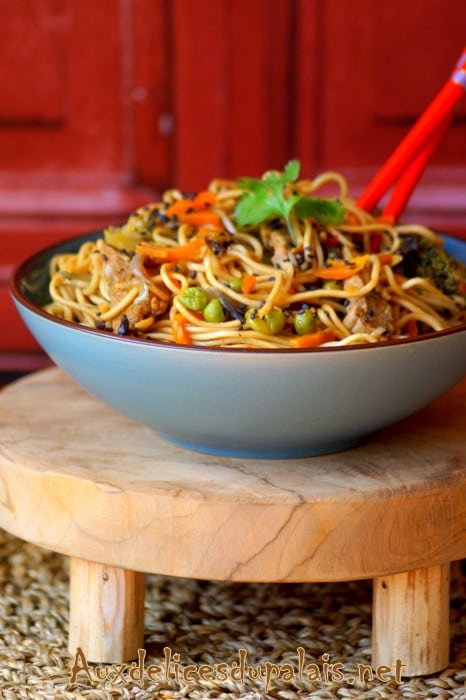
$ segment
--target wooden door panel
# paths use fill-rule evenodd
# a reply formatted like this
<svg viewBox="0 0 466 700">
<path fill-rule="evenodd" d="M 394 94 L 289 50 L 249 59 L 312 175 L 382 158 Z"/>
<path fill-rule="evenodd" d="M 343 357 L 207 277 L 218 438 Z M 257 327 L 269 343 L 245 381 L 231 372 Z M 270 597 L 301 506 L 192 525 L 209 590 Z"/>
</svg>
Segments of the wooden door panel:
<svg viewBox="0 0 466 700">
<path fill-rule="evenodd" d="M 172 143 L 174 126 L 171 101 L 173 90 L 173 61 L 168 57 L 172 41 L 172 28 L 171 4 L 160 0 L 133 0 L 128 6 L 127 16 L 123 17 L 122 28 L 127 35 L 125 42 L 129 56 L 130 64 L 126 66 L 127 80 L 130 84 L 129 90 L 123 90 L 122 98 L 125 102 L 128 115 L 125 139 L 129 172 L 127 178 L 132 185 L 143 183 L 146 188 L 153 188 L 152 196 L 173 181 L 173 162 Z"/>
<path fill-rule="evenodd" d="M 46 126 L 53 127 L 63 122 L 66 112 L 66 85 L 65 64 L 66 60 L 65 3 L 48 0 L 38 3 L 33 0 L 23 0 L 20 5 L 3 0 L 0 4 L 2 31 L 2 41 L 0 45 L 0 62 L 2 66 L 2 77 L 0 85 L 0 127 L 20 124 L 24 127 Z"/>
<path fill-rule="evenodd" d="M 166 179 L 167 170 L 167 135 L 160 126 L 162 116 L 168 112 L 166 5 L 159 0 L 136 0 L 132 3 L 121 3 L 116 0 L 83 0 L 79 3 L 66 0 L 28 0 L 20 3 L 0 0 L 2 28 L 0 99 L 0 186 L 29 187 L 44 183 L 48 187 L 127 187 L 137 184 L 136 173 L 142 172 L 141 182 L 149 186 Z"/>
<path fill-rule="evenodd" d="M 175 182 L 183 189 L 198 189 L 215 177 L 231 177 L 258 172 L 268 167 L 277 167 L 288 158 L 292 145 L 292 54 L 290 48 L 293 12 L 293 4 L 285 0 L 235 0 L 231 2 L 190 2 L 186 0 L 175 0 L 173 4 L 174 38 L 174 66 L 175 74 L 173 103 L 175 124 Z"/>
<path fill-rule="evenodd" d="M 372 76 L 374 118 L 375 122 L 393 122 L 402 124 L 414 121 L 431 100 L 438 89 L 443 85 L 460 54 L 465 42 L 466 16 L 466 6 L 463 0 L 418 0 L 404 4 L 402 19 L 397 3 L 380 3 L 377 8 L 375 21 L 382 27 L 385 40 L 381 41 L 374 35 L 371 40 L 373 61 Z M 457 119 L 463 123 L 466 121 L 466 103 L 462 102 L 457 107 Z M 396 45 L 389 39 L 396 35 Z"/>
<path fill-rule="evenodd" d="M 14 49 L 6 54 L 9 80 L 0 84 L 0 104 L 11 103 L 10 128 L 0 129 L 0 148 L 3 158 L 10 163 L 9 174 L 29 174 L 36 180 L 39 173 L 55 174 L 70 173 L 74 178 L 79 173 L 120 171 L 124 168 L 121 145 L 122 133 L 122 113 L 120 101 L 120 44 L 118 38 L 118 15 L 110 11 L 115 3 L 107 0 L 98 3 L 28 2 L 27 12 L 22 3 L 11 3 L 3 0 L 1 10 L 16 28 L 8 38 Z M 40 8 L 38 31 L 36 31 L 34 8 Z M 12 75 L 17 82 L 16 88 L 11 85 Z M 30 35 L 37 37 L 30 42 L 26 37 Z M 32 97 L 30 105 L 27 97 L 30 91 Z"/>
<path fill-rule="evenodd" d="M 325 164 L 374 167 L 382 163 L 446 81 L 464 46 L 464 30 L 466 26 L 466 4 L 461 0 L 451 0 L 447 3 L 436 0 L 413 0 L 409 2 L 371 3 L 364 0 L 326 0 L 324 14 L 325 46 L 322 63 L 325 68 L 322 95 L 324 115 L 322 130 L 323 149 L 322 160 Z M 433 164 L 464 165 L 466 161 L 466 104 L 461 104 L 452 128 L 436 154 Z"/>
</svg>

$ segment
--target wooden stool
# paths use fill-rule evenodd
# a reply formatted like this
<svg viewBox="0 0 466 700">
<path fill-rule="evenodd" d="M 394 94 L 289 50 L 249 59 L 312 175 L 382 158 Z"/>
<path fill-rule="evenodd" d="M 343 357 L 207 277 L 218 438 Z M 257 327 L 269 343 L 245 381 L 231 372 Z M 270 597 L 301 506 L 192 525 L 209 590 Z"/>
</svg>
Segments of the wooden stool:
<svg viewBox="0 0 466 700">
<path fill-rule="evenodd" d="M 70 556 L 70 652 L 80 647 L 90 662 L 121 662 L 135 658 L 143 643 L 144 572 L 196 578 L 251 582 L 326 582 L 372 578 L 374 582 L 373 621 L 373 666 L 390 665 L 398 658 L 406 667 L 402 675 L 430 674 L 447 667 L 449 642 L 449 562 L 466 556 L 466 467 L 465 429 L 466 381 L 418 414 L 377 434 L 369 443 L 338 454 L 291 460 L 234 459 L 191 452 L 169 444 L 148 429 L 117 414 L 90 396 L 57 369 L 47 369 L 8 386 L 0 395 L 0 526 L 22 539 Z"/>
</svg>

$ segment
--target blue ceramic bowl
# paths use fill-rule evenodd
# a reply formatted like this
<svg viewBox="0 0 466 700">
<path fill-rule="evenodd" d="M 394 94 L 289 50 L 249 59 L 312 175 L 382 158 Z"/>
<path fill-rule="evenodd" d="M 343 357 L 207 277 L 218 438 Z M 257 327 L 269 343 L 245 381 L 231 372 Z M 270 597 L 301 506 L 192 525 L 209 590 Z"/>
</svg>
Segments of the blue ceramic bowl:
<svg viewBox="0 0 466 700">
<path fill-rule="evenodd" d="M 400 341 L 361 346 L 304 350 L 250 350 L 197 348 L 162 344 L 115 335 L 63 321 L 44 312 L 40 307 L 48 301 L 48 263 L 53 254 L 76 251 L 82 242 L 93 237 L 86 235 L 49 248 L 29 258 L 16 270 L 11 283 L 11 292 L 19 312 L 29 329 L 54 362 L 83 387 L 121 413 L 152 428 L 162 436 L 184 447 L 211 453 L 241 457 L 288 458 L 335 452 L 355 445 L 374 432 L 419 410 L 444 393 L 466 374 L 466 326 Z M 457 257 L 466 261 L 466 242 L 446 237 L 446 248 Z"/>
</svg>

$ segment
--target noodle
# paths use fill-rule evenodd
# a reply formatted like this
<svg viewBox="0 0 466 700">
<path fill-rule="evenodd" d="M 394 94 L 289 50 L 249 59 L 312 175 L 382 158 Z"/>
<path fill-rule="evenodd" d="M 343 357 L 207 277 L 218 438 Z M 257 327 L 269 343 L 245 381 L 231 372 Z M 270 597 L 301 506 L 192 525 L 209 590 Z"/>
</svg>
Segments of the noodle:
<svg viewBox="0 0 466 700">
<path fill-rule="evenodd" d="M 342 174 L 328 172 L 313 179 L 283 183 L 283 207 L 300 199 L 317 201 L 318 206 L 334 201 L 344 214 L 341 220 L 324 221 L 320 214 L 305 216 L 289 206 L 289 216 L 265 216 L 261 222 L 239 226 L 239 207 L 247 191 L 239 182 L 216 180 L 205 191 L 189 196 L 177 190 L 166 190 L 161 202 L 150 204 L 133 213 L 122 227 L 109 227 L 98 240 L 84 242 L 75 254 L 56 255 L 50 263 L 50 302 L 45 308 L 48 312 L 64 319 L 111 332 L 165 343 L 180 343 L 203 347 L 268 348 L 279 349 L 364 344 L 403 338 L 458 326 L 465 322 L 466 290 L 464 266 L 458 262 L 451 263 L 456 281 L 446 280 L 445 289 L 419 267 L 410 272 L 407 260 L 425 260 L 424 250 L 442 251 L 442 240 L 431 230 L 419 224 L 393 225 L 359 209 L 348 195 L 348 186 Z M 338 188 L 338 200 L 318 194 L 331 185 Z"/>
</svg>

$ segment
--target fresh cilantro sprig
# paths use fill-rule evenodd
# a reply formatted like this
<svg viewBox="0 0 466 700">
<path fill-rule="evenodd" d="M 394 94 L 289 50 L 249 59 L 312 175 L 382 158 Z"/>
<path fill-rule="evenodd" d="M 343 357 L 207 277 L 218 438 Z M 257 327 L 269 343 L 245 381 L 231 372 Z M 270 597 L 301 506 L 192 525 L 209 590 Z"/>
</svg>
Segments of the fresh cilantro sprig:
<svg viewBox="0 0 466 700">
<path fill-rule="evenodd" d="M 345 209 L 337 199 L 310 198 L 294 194 L 285 197 L 286 186 L 298 180 L 300 169 L 300 162 L 296 160 L 290 160 L 282 172 L 268 172 L 262 180 L 248 177 L 241 178 L 237 183 L 240 188 L 247 190 L 238 203 L 235 210 L 235 217 L 239 226 L 257 225 L 272 217 L 281 217 L 285 221 L 292 243 L 296 245 L 292 219 L 293 215 L 303 218 L 308 217 L 314 217 L 321 225 L 332 224 L 337 225 L 343 222 L 345 215 Z"/>
<path fill-rule="evenodd" d="M 243 196 L 237 206 L 235 213 L 237 222 L 240 226 L 247 225 L 256 225 L 272 216 L 282 216 L 285 220 L 289 218 L 292 208 L 301 198 L 297 195 L 292 195 L 287 198 L 284 197 L 284 187 L 298 178 L 300 166 L 297 160 L 288 163 L 282 173 L 270 172 L 262 179 L 246 177 L 239 180 L 239 187 L 249 191 Z"/>
</svg>

